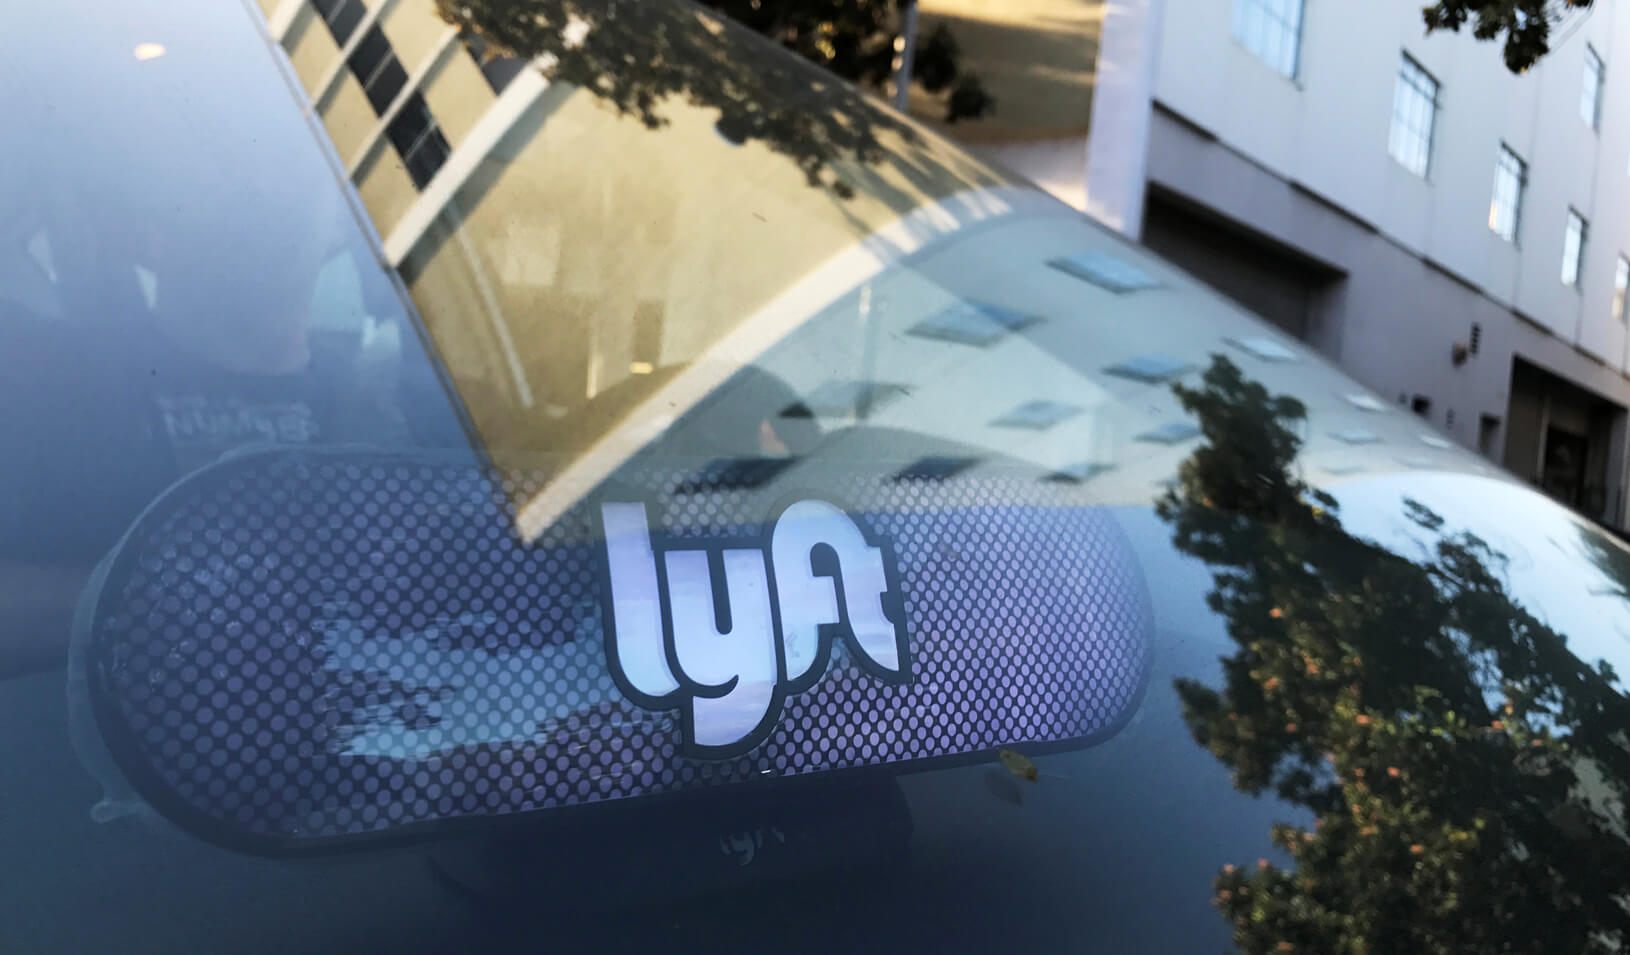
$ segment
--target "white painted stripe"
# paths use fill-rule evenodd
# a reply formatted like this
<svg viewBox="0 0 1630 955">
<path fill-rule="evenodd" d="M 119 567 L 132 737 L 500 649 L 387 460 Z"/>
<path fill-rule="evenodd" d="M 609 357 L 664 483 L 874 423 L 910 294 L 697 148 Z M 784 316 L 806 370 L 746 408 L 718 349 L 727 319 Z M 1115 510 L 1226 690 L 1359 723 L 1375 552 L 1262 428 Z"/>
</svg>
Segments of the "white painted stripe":
<svg viewBox="0 0 1630 955">
<path fill-rule="evenodd" d="M 368 32 L 385 12 L 393 6 L 395 0 L 379 0 L 374 5 L 367 7 L 366 12 L 351 33 L 336 59 L 330 66 L 320 82 L 314 87 L 311 101 L 314 109 L 321 112 L 337 88 L 342 77 L 347 68 L 347 62 Z"/>
<path fill-rule="evenodd" d="M 443 210 L 492 150 L 550 86 L 540 69 L 530 68 L 521 71 L 480 118 L 463 141 L 455 146 L 440 170 L 391 231 L 384 243 L 387 260 L 393 268 L 398 268 Z"/>
<path fill-rule="evenodd" d="M 621 424 L 586 450 L 516 513 L 517 531 L 526 543 L 535 540 L 570 508 L 689 409 L 723 384 L 734 371 L 747 365 L 828 306 L 900 260 L 926 247 L 931 242 L 982 221 L 1018 213 L 1068 213 L 1067 207 L 1037 191 L 1017 186 L 971 190 L 915 210 L 833 257 L 736 327 L 627 415 Z"/>
<path fill-rule="evenodd" d="M 411 96 L 420 90 L 429 74 L 438 67 L 457 41 L 459 34 L 458 28 L 449 26 L 438 38 L 433 48 L 408 78 L 403 88 L 381 116 L 373 130 L 348 164 L 347 176 L 354 180 L 358 171 L 374 151 L 382 145 L 388 127 L 397 117 Z"/>
<path fill-rule="evenodd" d="M 267 19 L 268 32 L 274 42 L 281 44 L 301 11 L 306 6 L 307 0 L 280 0 L 279 4 Z"/>
</svg>

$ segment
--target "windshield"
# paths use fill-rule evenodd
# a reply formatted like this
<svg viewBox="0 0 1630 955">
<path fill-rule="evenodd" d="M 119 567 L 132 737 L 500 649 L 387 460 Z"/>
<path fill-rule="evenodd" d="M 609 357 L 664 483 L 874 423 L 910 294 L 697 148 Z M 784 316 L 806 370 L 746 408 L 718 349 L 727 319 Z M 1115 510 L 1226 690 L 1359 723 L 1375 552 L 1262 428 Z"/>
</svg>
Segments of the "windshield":
<svg viewBox="0 0 1630 955">
<path fill-rule="evenodd" d="M 502 951 L 553 946 L 710 950 L 1370 951 L 1618 950 L 1626 934 L 1630 550 L 1180 269 L 719 14 L 683 0 L 261 0 L 260 4 L 72 2 L 20 14 L 32 42 L 0 69 L 0 101 L 31 135 L 6 152 L 0 280 L 0 500 L 0 845 L 31 864 L 0 878 L 0 948 L 24 951 Z"/>
<path fill-rule="evenodd" d="M 1201 365 L 1219 346 L 1289 385 L 1307 380 L 1292 348 L 1240 312 L 1214 307 L 1198 313 L 1173 290 L 1191 288 L 1189 279 L 1034 191 L 958 153 L 933 135 L 727 21 L 682 2 L 646 3 L 635 18 L 614 7 L 542 2 L 527 6 L 530 25 L 511 27 L 502 4 L 460 8 L 449 25 L 429 2 L 391 5 L 368 30 L 407 43 L 438 33 L 448 45 L 421 84 L 422 115 L 454 165 L 421 190 L 382 136 L 357 149 L 349 172 L 451 375 L 485 449 L 500 462 L 548 469 L 546 484 L 515 503 L 521 533 L 532 536 L 659 433 L 668 452 L 712 456 L 793 453 L 780 429 L 807 448 L 824 427 L 863 421 L 963 443 L 976 420 L 982 453 L 1060 474 L 1117 464 L 1097 494 L 1127 483 L 1133 500 L 1172 476 L 1190 427 L 1161 384 Z M 307 9 L 281 35 L 295 68 L 341 151 L 379 123 L 362 104 L 370 60 L 317 55 L 356 40 L 335 5 Z M 1309 450 L 1336 458 L 1371 426 L 1394 429 L 1417 466 L 1437 464 L 1436 446 L 1414 439 L 1409 420 L 1370 414 L 1380 398 L 1326 386 Z M 687 430 L 669 427 L 746 365 L 784 387 L 773 395 L 719 400 L 753 421 L 702 413 Z M 474 35 L 501 38 L 506 48 L 467 47 Z M 800 402 L 811 412 L 802 419 L 782 414 Z"/>
<path fill-rule="evenodd" d="M 936 237 L 1010 209 L 1014 201 L 1047 206 L 816 69 L 785 56 L 752 34 L 686 4 L 642 5 L 639 15 L 545 3 L 530 12 L 537 24 L 504 38 L 532 63 L 483 69 L 462 41 L 454 42 L 423 85 L 423 121 L 447 142 L 446 171 L 421 193 L 385 142 L 358 149 L 351 175 L 458 388 L 481 440 L 499 462 L 548 459 L 557 500 L 582 492 L 769 345 L 890 265 L 902 265 Z M 333 23 L 308 14 L 291 25 L 283 40 L 299 70 L 311 50 L 328 49 L 351 38 Z M 301 76 L 310 93 L 360 98 L 365 62 L 331 76 L 331 60 L 312 55 Z M 456 29 L 439 19 L 430 3 L 399 4 L 376 27 L 387 43 L 393 37 Z M 324 117 L 336 143 L 346 143 L 377 122 L 371 112 L 332 110 Z M 546 495 L 516 504 L 529 534 L 547 525 L 561 504 Z M 467 9 L 459 26 L 492 26 L 502 7 Z M 851 360 L 830 369 L 831 378 L 852 377 L 863 370 Z M 922 306 L 903 298 L 890 307 L 899 318 Z"/>
</svg>

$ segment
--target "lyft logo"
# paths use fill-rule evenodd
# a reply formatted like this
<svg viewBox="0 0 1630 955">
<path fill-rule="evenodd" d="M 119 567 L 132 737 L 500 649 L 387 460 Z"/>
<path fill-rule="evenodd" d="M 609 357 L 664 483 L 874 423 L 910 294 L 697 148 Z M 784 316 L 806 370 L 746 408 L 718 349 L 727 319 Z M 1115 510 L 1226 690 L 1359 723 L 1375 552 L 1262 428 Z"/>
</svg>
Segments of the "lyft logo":
<svg viewBox="0 0 1630 955">
<path fill-rule="evenodd" d="M 610 585 L 606 589 L 606 645 L 609 670 L 624 693 L 645 710 L 679 710 L 687 753 L 718 759 L 746 753 L 771 733 L 787 696 L 813 686 L 825 672 L 834 639 L 842 639 L 857 665 L 884 682 L 898 685 L 911 677 L 903 609 L 892 556 L 884 542 L 874 540 L 845 512 L 825 501 L 807 500 L 786 507 L 763 540 L 686 542 L 652 538 L 643 503 L 603 503 L 600 508 Z"/>
</svg>

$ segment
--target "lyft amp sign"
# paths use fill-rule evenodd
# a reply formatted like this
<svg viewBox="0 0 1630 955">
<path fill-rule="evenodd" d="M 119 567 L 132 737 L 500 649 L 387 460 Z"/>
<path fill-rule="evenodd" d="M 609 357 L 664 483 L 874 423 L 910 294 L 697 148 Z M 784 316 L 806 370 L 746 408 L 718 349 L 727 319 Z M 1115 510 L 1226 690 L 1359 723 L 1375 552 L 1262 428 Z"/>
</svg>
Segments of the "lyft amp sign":
<svg viewBox="0 0 1630 955">
<path fill-rule="evenodd" d="M 866 533 L 852 516 L 824 500 L 803 500 L 784 509 L 768 532 L 757 540 L 681 541 L 652 537 L 643 503 L 611 502 L 600 505 L 608 577 L 605 602 L 607 663 L 620 689 L 642 709 L 679 712 L 686 749 L 693 757 L 724 758 L 745 753 L 765 741 L 778 721 L 785 698 L 813 686 L 825 673 L 833 640 L 842 640 L 858 666 L 885 683 L 906 683 L 911 676 L 903 603 L 889 544 Z"/>
</svg>

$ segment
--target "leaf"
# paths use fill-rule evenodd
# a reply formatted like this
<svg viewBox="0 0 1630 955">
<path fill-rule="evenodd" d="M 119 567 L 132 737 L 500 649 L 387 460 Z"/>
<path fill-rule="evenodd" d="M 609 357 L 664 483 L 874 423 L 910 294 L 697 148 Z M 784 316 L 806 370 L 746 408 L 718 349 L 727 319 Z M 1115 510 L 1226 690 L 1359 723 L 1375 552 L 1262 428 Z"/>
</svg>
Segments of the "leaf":
<svg viewBox="0 0 1630 955">
<path fill-rule="evenodd" d="M 1039 771 L 1033 762 L 1022 754 L 1010 749 L 1004 748 L 998 751 L 998 757 L 1003 766 L 1014 776 L 1033 782 L 1039 781 Z"/>
</svg>

